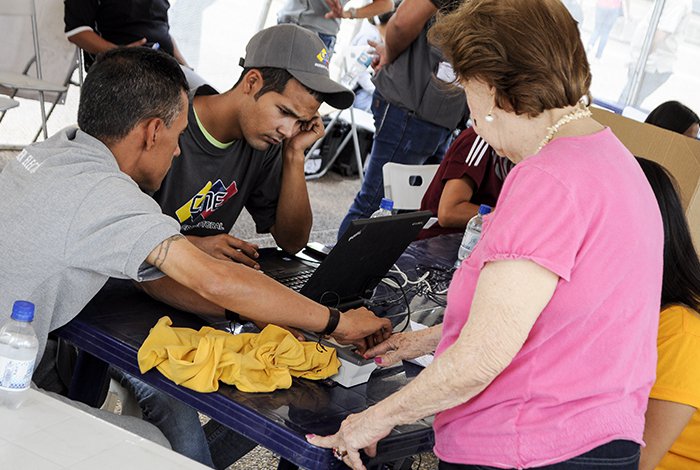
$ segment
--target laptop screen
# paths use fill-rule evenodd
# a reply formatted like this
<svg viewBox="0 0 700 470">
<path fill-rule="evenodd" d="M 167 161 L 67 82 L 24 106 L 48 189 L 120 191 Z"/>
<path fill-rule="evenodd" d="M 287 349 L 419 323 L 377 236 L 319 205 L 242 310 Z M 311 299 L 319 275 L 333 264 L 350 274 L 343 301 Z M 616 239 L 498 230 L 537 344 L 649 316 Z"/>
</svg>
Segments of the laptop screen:
<svg viewBox="0 0 700 470">
<path fill-rule="evenodd" d="M 419 232 L 432 214 L 428 211 L 419 211 L 385 217 L 379 217 L 371 219 L 359 219 L 351 222 L 350 226 L 299 292 L 318 302 L 328 305 L 340 305 L 367 297 L 389 270 L 410 243 L 415 240 Z"/>
</svg>

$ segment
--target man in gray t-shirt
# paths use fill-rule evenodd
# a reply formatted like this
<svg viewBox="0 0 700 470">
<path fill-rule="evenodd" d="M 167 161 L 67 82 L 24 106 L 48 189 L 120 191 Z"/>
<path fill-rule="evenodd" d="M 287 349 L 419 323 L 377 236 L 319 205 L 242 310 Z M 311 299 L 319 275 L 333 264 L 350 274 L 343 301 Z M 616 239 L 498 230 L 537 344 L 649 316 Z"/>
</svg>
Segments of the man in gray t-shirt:
<svg viewBox="0 0 700 470">
<path fill-rule="evenodd" d="M 326 332 L 343 342 L 356 342 L 373 333 L 375 340 L 387 336 L 391 322 L 378 318 L 362 307 L 342 314 L 326 308 L 239 264 L 214 259 L 187 241 L 179 232 L 178 223 L 161 212 L 157 204 L 145 193 L 157 190 L 174 157 L 179 154 L 178 137 L 187 126 L 187 82 L 176 61 L 168 55 L 146 48 L 122 48 L 107 52 L 96 61 L 82 86 L 78 117 L 79 129 L 69 128 L 45 141 L 28 147 L 0 173 L 0 211 L 3 215 L 0 242 L 0 317 L 8 318 L 15 300 L 29 300 L 37 306 L 34 323 L 40 342 L 38 356 L 42 357 L 49 332 L 71 321 L 111 277 L 138 280 L 148 292 L 152 280 L 167 275 L 182 286 L 178 299 L 158 298 L 223 316 L 225 308 L 259 321 Z M 160 428 L 177 451 L 179 443 L 203 442 L 194 458 L 211 462 L 199 422 L 194 429 L 181 429 L 176 424 Z M 177 412 L 168 417 L 177 421 Z"/>
</svg>

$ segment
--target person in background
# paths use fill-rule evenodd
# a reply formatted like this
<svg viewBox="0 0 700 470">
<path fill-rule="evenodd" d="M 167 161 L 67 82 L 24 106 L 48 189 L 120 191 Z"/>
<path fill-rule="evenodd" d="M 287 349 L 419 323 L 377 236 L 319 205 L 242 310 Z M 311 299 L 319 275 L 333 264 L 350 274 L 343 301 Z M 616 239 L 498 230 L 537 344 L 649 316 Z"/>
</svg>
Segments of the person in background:
<svg viewBox="0 0 700 470">
<path fill-rule="evenodd" d="M 351 48 L 369 51 L 371 50 L 370 41 L 374 43 L 383 43 L 386 30 L 386 26 L 389 20 L 393 15 L 396 8 L 400 5 L 401 1 L 396 1 L 394 10 L 382 14 L 372 18 L 368 18 L 367 21 L 363 22 L 360 31 L 353 38 L 351 42 Z M 372 99 L 375 88 L 372 78 L 372 72 L 368 69 L 357 77 L 357 85 L 354 90 L 356 96 L 353 107 L 365 111 L 369 112 L 371 108 Z"/>
<path fill-rule="evenodd" d="M 651 391 L 646 413 L 644 440 L 646 444 L 641 453 L 640 470 L 683 470 L 700 468 L 700 369 L 696 363 L 700 353 L 700 264 L 673 178 L 666 169 L 657 163 L 638 157 L 639 163 L 655 193 L 661 213 L 665 231 L 663 281 L 661 299 L 661 310 L 657 343 L 658 355 L 656 381 Z"/>
<path fill-rule="evenodd" d="M 597 41 L 598 45 L 595 55 L 595 59 L 600 59 L 606 46 L 610 34 L 618 17 L 624 14 L 629 8 L 625 2 L 623 10 L 623 0 L 596 0 L 595 25 L 588 42 L 587 49 L 592 51 Z"/>
<path fill-rule="evenodd" d="M 161 50 L 174 57 L 182 67 L 191 88 L 195 88 L 204 83 L 204 79 L 194 72 L 178 48 L 175 40 L 170 33 L 168 14 L 170 4 L 168 0 L 64 0 L 64 19 L 66 36 L 68 40 L 83 50 L 86 71 L 91 66 L 97 54 L 121 46 L 144 46 Z"/>
<path fill-rule="evenodd" d="M 438 219 L 437 223 L 420 231 L 418 238 L 422 239 L 444 234 L 464 232 L 467 223 L 478 211 L 480 204 L 486 204 L 495 207 L 503 182 L 514 165 L 508 158 L 498 156 L 493 149 L 471 128 L 464 129 L 451 145 L 426 191 L 421 202 L 420 210 L 430 210 Z"/>
<path fill-rule="evenodd" d="M 636 108 L 642 106 L 646 98 L 667 82 L 673 73 L 684 24 L 691 17 L 692 7 L 692 0 L 666 0 L 656 30 L 652 37 L 651 48 L 645 64 L 636 99 L 628 103 Z M 631 92 L 636 65 L 641 53 L 654 8 L 654 4 L 650 4 L 646 14 L 639 22 L 634 32 L 630 46 L 630 61 L 628 65 L 628 80 L 618 100 L 621 103 L 627 103 Z"/>
<path fill-rule="evenodd" d="M 696 113 L 686 106 L 677 101 L 669 101 L 661 104 L 652 110 L 645 120 L 645 123 L 651 124 L 693 138 L 698 138 L 700 131 L 700 119 Z"/>
<path fill-rule="evenodd" d="M 439 9 L 446 13 L 460 4 L 462 0 L 404 0 L 386 25 L 385 44 L 372 44 L 377 53 L 374 64 L 376 73 L 373 81 L 376 87 L 371 108 L 376 129 L 371 153 L 367 160 L 363 182 L 339 228 L 338 237 L 342 236 L 352 220 L 369 217 L 378 207 L 384 194 L 383 165 L 389 162 L 417 165 L 421 165 L 430 160 L 441 161 L 451 140 L 453 130 L 467 117 L 467 105 L 462 91 L 454 85 L 454 72 L 439 50 L 428 43 L 427 34 Z"/>
<path fill-rule="evenodd" d="M 393 10 L 393 0 L 373 0 L 361 8 L 349 8 L 345 11 L 344 6 L 350 0 L 288 0 L 278 13 L 278 23 L 289 23 L 296 24 L 318 34 L 326 47 L 327 59 L 330 60 L 334 50 L 341 19 L 345 18 L 352 19 L 369 18 Z"/>
<path fill-rule="evenodd" d="M 435 414 L 433 423 L 439 470 L 518 469 L 535 468 L 565 470 L 637 470 L 644 426 L 644 415 L 656 365 L 656 336 L 663 264 L 663 226 L 654 194 L 636 160 L 611 131 L 594 120 L 587 106 L 591 76 L 577 25 L 560 0 L 470 0 L 453 13 L 441 17 L 431 31 L 431 40 L 445 53 L 466 93 L 475 130 L 496 152 L 516 163 L 503 185 L 496 212 L 485 217 L 481 239 L 455 273 L 450 284 L 443 324 L 418 331 L 396 334 L 366 353 L 383 366 L 435 350 L 435 360 L 405 387 L 364 411 L 346 418 L 335 436 L 306 436 L 310 443 L 335 449 L 335 455 L 357 470 L 363 468 L 359 450 L 376 453 L 376 443 L 396 427 Z"/>
</svg>

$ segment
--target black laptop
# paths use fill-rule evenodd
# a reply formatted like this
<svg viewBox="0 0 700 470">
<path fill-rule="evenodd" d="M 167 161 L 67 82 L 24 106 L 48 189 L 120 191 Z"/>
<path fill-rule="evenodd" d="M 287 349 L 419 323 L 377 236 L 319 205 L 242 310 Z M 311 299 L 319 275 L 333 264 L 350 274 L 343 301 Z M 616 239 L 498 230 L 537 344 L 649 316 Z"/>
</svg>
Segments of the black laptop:
<svg viewBox="0 0 700 470">
<path fill-rule="evenodd" d="M 415 240 L 420 230 L 432 215 L 430 211 L 420 211 L 370 219 L 360 219 L 353 221 L 341 238 L 325 257 L 315 251 L 304 250 L 297 256 L 289 255 L 277 249 L 261 249 L 258 261 L 262 269 L 266 274 L 311 299 L 325 305 L 344 307 L 348 308 L 362 304 L 362 299 L 367 298 L 410 243 Z"/>
</svg>

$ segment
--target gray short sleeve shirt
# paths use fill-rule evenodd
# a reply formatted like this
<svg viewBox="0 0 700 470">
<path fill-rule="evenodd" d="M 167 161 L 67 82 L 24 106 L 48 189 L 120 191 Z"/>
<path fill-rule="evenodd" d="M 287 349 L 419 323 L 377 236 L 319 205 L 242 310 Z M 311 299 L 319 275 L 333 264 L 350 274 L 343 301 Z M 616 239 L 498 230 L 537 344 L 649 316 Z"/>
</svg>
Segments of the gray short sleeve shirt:
<svg viewBox="0 0 700 470">
<path fill-rule="evenodd" d="M 151 251 L 164 240 L 179 233 L 179 226 L 174 220 L 162 214 L 157 204 L 128 176 L 121 172 L 110 150 L 98 140 L 74 128 L 69 128 L 40 143 L 28 147 L 6 166 L 0 177 L 0 210 L 3 216 L 0 220 L 0 262 L 4 268 L 0 272 L 0 319 L 8 318 L 14 300 L 28 300 L 35 304 L 36 310 L 33 324 L 40 342 L 40 358 L 49 332 L 65 324 L 78 314 L 110 277 L 139 280 L 145 280 L 162 275 L 143 263 Z"/>
</svg>

